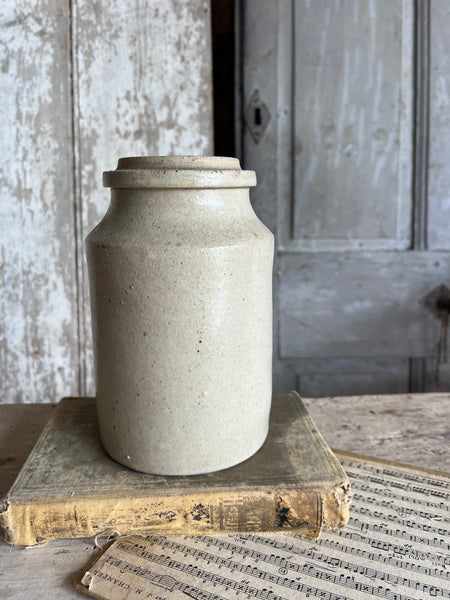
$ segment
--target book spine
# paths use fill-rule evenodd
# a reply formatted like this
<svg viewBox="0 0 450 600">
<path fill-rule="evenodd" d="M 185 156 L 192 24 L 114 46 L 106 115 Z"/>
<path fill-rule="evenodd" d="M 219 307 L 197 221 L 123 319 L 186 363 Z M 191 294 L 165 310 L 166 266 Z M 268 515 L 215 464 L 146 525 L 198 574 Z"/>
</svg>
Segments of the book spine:
<svg viewBox="0 0 450 600">
<path fill-rule="evenodd" d="M 74 497 L 63 501 L 48 499 L 32 502 L 9 502 L 0 516 L 0 522 L 5 532 L 6 541 L 14 545 L 35 545 L 52 539 L 96 536 L 115 531 L 122 535 L 133 533 L 156 533 L 174 535 L 259 532 L 293 532 L 317 538 L 324 525 L 328 528 L 343 527 L 348 519 L 348 503 L 341 497 L 338 503 L 336 490 L 273 490 L 250 490 L 238 493 L 227 490 L 221 492 L 158 496 L 110 497 Z"/>
</svg>

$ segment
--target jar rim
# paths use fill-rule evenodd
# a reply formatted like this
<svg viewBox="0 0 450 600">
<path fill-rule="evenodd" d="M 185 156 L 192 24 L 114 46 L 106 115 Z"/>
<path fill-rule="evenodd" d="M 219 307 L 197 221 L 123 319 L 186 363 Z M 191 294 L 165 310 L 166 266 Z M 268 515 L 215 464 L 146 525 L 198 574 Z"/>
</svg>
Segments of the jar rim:
<svg viewBox="0 0 450 600">
<path fill-rule="evenodd" d="M 190 155 L 162 155 L 160 156 L 137 156 L 123 157 L 118 160 L 117 170 L 136 170 L 159 169 L 177 169 L 181 170 L 192 169 L 202 169 L 241 170 L 239 159 L 231 157 Z"/>
<path fill-rule="evenodd" d="M 103 172 L 103 186 L 114 188 L 233 188 L 252 187 L 256 185 L 256 176 L 254 171 L 241 170 L 239 159 L 230 157 L 202 156 L 172 156 L 137 156 L 120 158 L 116 170 Z"/>
</svg>

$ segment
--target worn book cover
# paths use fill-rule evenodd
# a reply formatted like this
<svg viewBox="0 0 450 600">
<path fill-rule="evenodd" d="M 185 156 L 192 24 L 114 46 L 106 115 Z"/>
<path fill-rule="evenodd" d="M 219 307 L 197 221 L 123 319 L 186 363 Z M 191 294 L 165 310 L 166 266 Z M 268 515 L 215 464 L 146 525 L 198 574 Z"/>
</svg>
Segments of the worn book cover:
<svg viewBox="0 0 450 600">
<path fill-rule="evenodd" d="M 222 471 L 202 475 L 175 477 L 149 475 L 130 470 L 117 463 L 106 454 L 99 439 L 94 398 L 66 398 L 61 401 L 2 504 L 0 522 L 8 542 L 15 545 L 32 545 L 59 538 L 85 537 L 115 531 L 123 535 L 132 533 L 189 534 L 264 532 L 289 531 L 315 537 L 324 529 L 345 527 L 349 515 L 350 487 L 346 474 L 316 428 L 296 392 L 274 394 L 268 439 L 256 455 L 236 466 Z"/>
</svg>

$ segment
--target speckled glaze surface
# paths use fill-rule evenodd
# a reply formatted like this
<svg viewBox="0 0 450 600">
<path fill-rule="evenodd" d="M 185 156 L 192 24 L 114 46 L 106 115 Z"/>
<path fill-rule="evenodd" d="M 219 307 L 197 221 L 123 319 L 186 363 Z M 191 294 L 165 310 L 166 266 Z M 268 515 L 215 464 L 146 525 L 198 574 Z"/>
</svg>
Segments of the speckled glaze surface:
<svg viewBox="0 0 450 600">
<path fill-rule="evenodd" d="M 266 438 L 271 401 L 273 236 L 257 218 L 249 201 L 249 187 L 256 185 L 255 172 L 241 170 L 238 159 L 211 157 L 137 157 L 120 159 L 117 170 L 104 173 L 104 185 L 111 188 L 111 204 L 103 220 L 87 237 L 87 243 L 97 383 L 97 408 L 103 445 L 112 458 L 135 470 L 164 475 L 183 475 L 209 472 L 229 467 L 246 459 L 258 450 Z"/>
</svg>

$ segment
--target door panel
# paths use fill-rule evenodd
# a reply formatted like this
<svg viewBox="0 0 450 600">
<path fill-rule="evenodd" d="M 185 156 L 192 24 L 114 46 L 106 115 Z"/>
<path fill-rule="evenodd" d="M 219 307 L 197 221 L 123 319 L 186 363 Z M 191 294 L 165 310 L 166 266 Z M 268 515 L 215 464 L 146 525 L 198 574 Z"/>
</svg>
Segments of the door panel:
<svg viewBox="0 0 450 600">
<path fill-rule="evenodd" d="M 434 352 L 437 335 L 437 322 L 428 305 L 428 295 L 438 281 L 450 281 L 450 262 L 447 253 L 411 252 L 396 253 L 328 252 L 292 254 L 284 254 L 279 257 L 279 325 L 280 343 L 279 350 L 281 358 L 326 356 L 330 358 L 349 357 L 426 357 Z"/>
<path fill-rule="evenodd" d="M 292 70 L 294 95 L 292 120 L 295 137 L 293 145 L 293 214 L 292 239 L 288 247 L 300 249 L 359 246 L 365 248 L 382 247 L 407 248 L 410 244 L 412 202 L 410 193 L 411 165 L 411 64 L 412 51 L 411 4 L 389 0 L 370 2 L 347 0 L 343 2 L 297 2 L 293 5 L 295 26 L 293 43 L 294 51 Z M 409 161 L 401 160 L 405 154 Z"/>
</svg>

